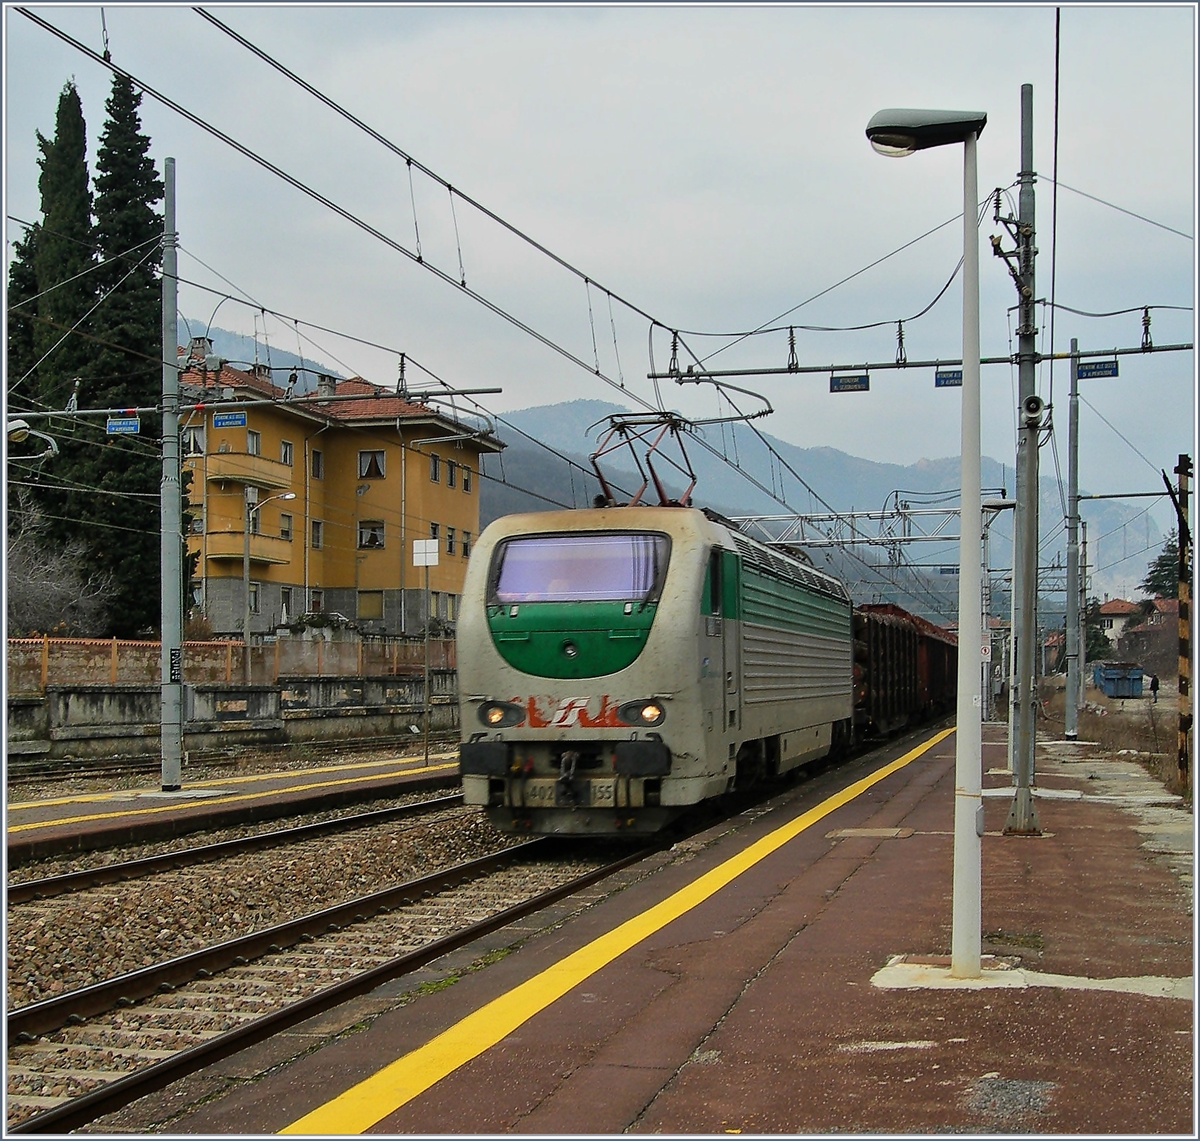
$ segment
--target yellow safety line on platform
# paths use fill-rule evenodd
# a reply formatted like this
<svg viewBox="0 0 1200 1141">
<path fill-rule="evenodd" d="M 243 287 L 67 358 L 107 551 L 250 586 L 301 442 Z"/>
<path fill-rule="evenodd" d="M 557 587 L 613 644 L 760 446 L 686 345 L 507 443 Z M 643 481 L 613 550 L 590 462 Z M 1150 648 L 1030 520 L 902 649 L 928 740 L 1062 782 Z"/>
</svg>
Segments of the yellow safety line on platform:
<svg viewBox="0 0 1200 1141">
<path fill-rule="evenodd" d="M 187 788 L 192 789 L 241 784 L 284 777 L 340 771 L 353 768 L 377 768 L 391 765 L 406 764 L 414 768 L 425 768 L 421 757 L 407 758 L 393 758 L 377 761 L 352 761 L 342 764 L 287 770 L 281 770 L 201 781 L 188 782 Z M 127 799 L 131 797 L 157 791 L 156 789 L 129 789 L 112 791 L 75 794 L 68 796 L 7 804 L 8 811 L 58 806 L 65 804 L 89 802 L 106 799 Z M 434 756 L 447 756 L 452 754 L 442 753 Z"/>
<path fill-rule="evenodd" d="M 226 796 L 217 796 L 194 801 L 177 801 L 167 804 L 150 807 L 126 809 L 105 813 L 95 813 L 65 818 L 29 822 L 21 824 L 9 824 L 6 829 L 9 835 L 27 830 L 81 823 L 91 821 L 162 813 L 188 807 L 200 808 L 278 795 L 281 791 L 290 793 L 377 780 L 383 777 L 402 775 L 412 770 L 399 769 L 388 773 L 377 773 L 356 777 L 275 788 Z M 422 771 L 432 772 L 458 766 L 456 761 L 439 765 L 432 765 Z"/>
<path fill-rule="evenodd" d="M 366 1130 L 493 1045 L 616 958 L 701 903 L 809 827 L 916 759 L 954 731 L 946 729 L 757 841 L 664 900 L 606 933 L 512 990 L 481 1007 L 422 1046 L 383 1067 L 379 1071 L 280 1130 L 284 1134 L 357 1134 Z"/>
</svg>

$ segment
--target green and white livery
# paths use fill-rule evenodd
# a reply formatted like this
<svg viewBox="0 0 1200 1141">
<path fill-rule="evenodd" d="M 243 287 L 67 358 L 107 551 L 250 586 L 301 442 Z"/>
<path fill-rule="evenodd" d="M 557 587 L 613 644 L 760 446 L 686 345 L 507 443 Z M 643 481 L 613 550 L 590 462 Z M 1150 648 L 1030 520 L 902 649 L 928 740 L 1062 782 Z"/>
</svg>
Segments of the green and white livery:
<svg viewBox="0 0 1200 1141">
<path fill-rule="evenodd" d="M 483 532 L 471 555 L 458 625 L 457 646 L 462 735 L 460 759 L 465 802 L 485 807 L 490 819 L 503 830 L 537 833 L 652 833 L 685 808 L 750 781 L 778 774 L 827 754 L 852 718 L 852 629 L 850 597 L 841 583 L 784 552 L 760 544 L 698 508 L 637 506 L 513 515 L 496 520 Z"/>
</svg>

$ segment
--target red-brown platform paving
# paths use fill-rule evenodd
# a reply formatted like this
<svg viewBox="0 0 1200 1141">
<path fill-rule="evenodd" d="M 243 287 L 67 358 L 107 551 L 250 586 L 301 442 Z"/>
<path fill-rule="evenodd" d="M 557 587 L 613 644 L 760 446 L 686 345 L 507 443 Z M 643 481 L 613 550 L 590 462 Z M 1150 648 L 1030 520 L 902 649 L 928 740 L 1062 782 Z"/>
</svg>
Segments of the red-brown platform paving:
<svg viewBox="0 0 1200 1141">
<path fill-rule="evenodd" d="M 919 758 L 805 830 L 703 902 L 608 964 L 489 1048 L 368 1128 L 377 1133 L 447 1134 L 953 1132 L 1194 1133 L 1192 1000 L 1039 985 L 1012 989 L 880 989 L 871 979 L 894 955 L 947 955 L 951 946 L 953 735 Z M 401 985 L 258 1046 L 111 1118 L 118 1130 L 183 1109 L 169 1124 L 173 1133 L 268 1133 L 277 1131 L 635 914 L 658 902 L 830 793 L 804 785 L 777 798 L 768 812 L 725 824 L 657 859 L 652 873 L 624 872 L 628 884 L 559 928 L 542 931 L 487 969 L 462 972 L 453 985 L 397 1003 Z M 1193 943 L 1189 896 L 1173 873 L 1144 850 L 1132 816 L 1116 804 L 1093 799 L 1037 798 L 1041 837 L 1003 837 L 1009 797 L 984 797 L 982 948 L 1041 974 L 1095 978 L 1192 976 Z M 1048 765 L 1039 781 L 1047 790 L 1090 792 L 1088 765 Z M 986 726 L 984 770 L 1003 766 L 1002 729 Z M 517 939 L 516 932 L 491 936 L 491 948 Z M 1003 787 L 1009 777 L 992 772 L 984 786 Z M 463 954 L 442 973 L 459 972 L 472 956 Z"/>
</svg>

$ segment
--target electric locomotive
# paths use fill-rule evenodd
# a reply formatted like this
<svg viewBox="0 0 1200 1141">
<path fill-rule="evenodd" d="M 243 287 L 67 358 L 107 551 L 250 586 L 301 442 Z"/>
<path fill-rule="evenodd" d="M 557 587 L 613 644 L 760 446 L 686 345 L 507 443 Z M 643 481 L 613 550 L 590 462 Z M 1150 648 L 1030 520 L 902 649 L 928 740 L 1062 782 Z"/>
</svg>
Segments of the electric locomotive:
<svg viewBox="0 0 1200 1141">
<path fill-rule="evenodd" d="M 487 526 L 471 554 L 457 627 L 463 802 L 482 806 L 499 829 L 532 833 L 646 833 L 656 831 L 686 808 L 748 782 L 778 775 L 827 754 L 851 735 L 854 717 L 852 604 L 839 580 L 782 551 L 754 541 L 711 512 L 686 506 L 625 506 L 509 515 Z"/>
</svg>

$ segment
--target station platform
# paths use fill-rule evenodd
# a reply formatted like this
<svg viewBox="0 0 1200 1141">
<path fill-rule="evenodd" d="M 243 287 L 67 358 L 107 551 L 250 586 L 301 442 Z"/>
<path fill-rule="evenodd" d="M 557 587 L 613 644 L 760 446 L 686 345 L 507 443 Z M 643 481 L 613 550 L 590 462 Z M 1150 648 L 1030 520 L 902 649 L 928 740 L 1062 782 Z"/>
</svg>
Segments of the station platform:
<svg viewBox="0 0 1200 1141">
<path fill-rule="evenodd" d="M 34 860 L 124 844 L 169 838 L 197 831 L 271 819 L 314 810 L 414 792 L 458 786 L 457 750 L 431 754 L 427 765 L 423 756 L 368 760 L 347 758 L 320 766 L 222 776 L 207 780 L 187 781 L 179 791 L 165 792 L 150 775 L 138 787 L 29 800 L 20 800 L 19 789 L 7 802 L 6 835 L 9 868 Z"/>
<path fill-rule="evenodd" d="M 1000 725 L 985 725 L 980 977 L 951 979 L 954 733 L 906 740 L 885 753 L 806 783 L 607 880 L 590 906 L 572 916 L 526 921 L 129 1106 L 102 1123 L 106 1133 L 161 1129 L 176 1134 L 533 1134 L 1082 1133 L 1195 1135 L 1191 816 L 1135 763 L 1080 744 L 1038 743 L 1037 837 L 1002 835 L 1012 795 Z"/>
</svg>

